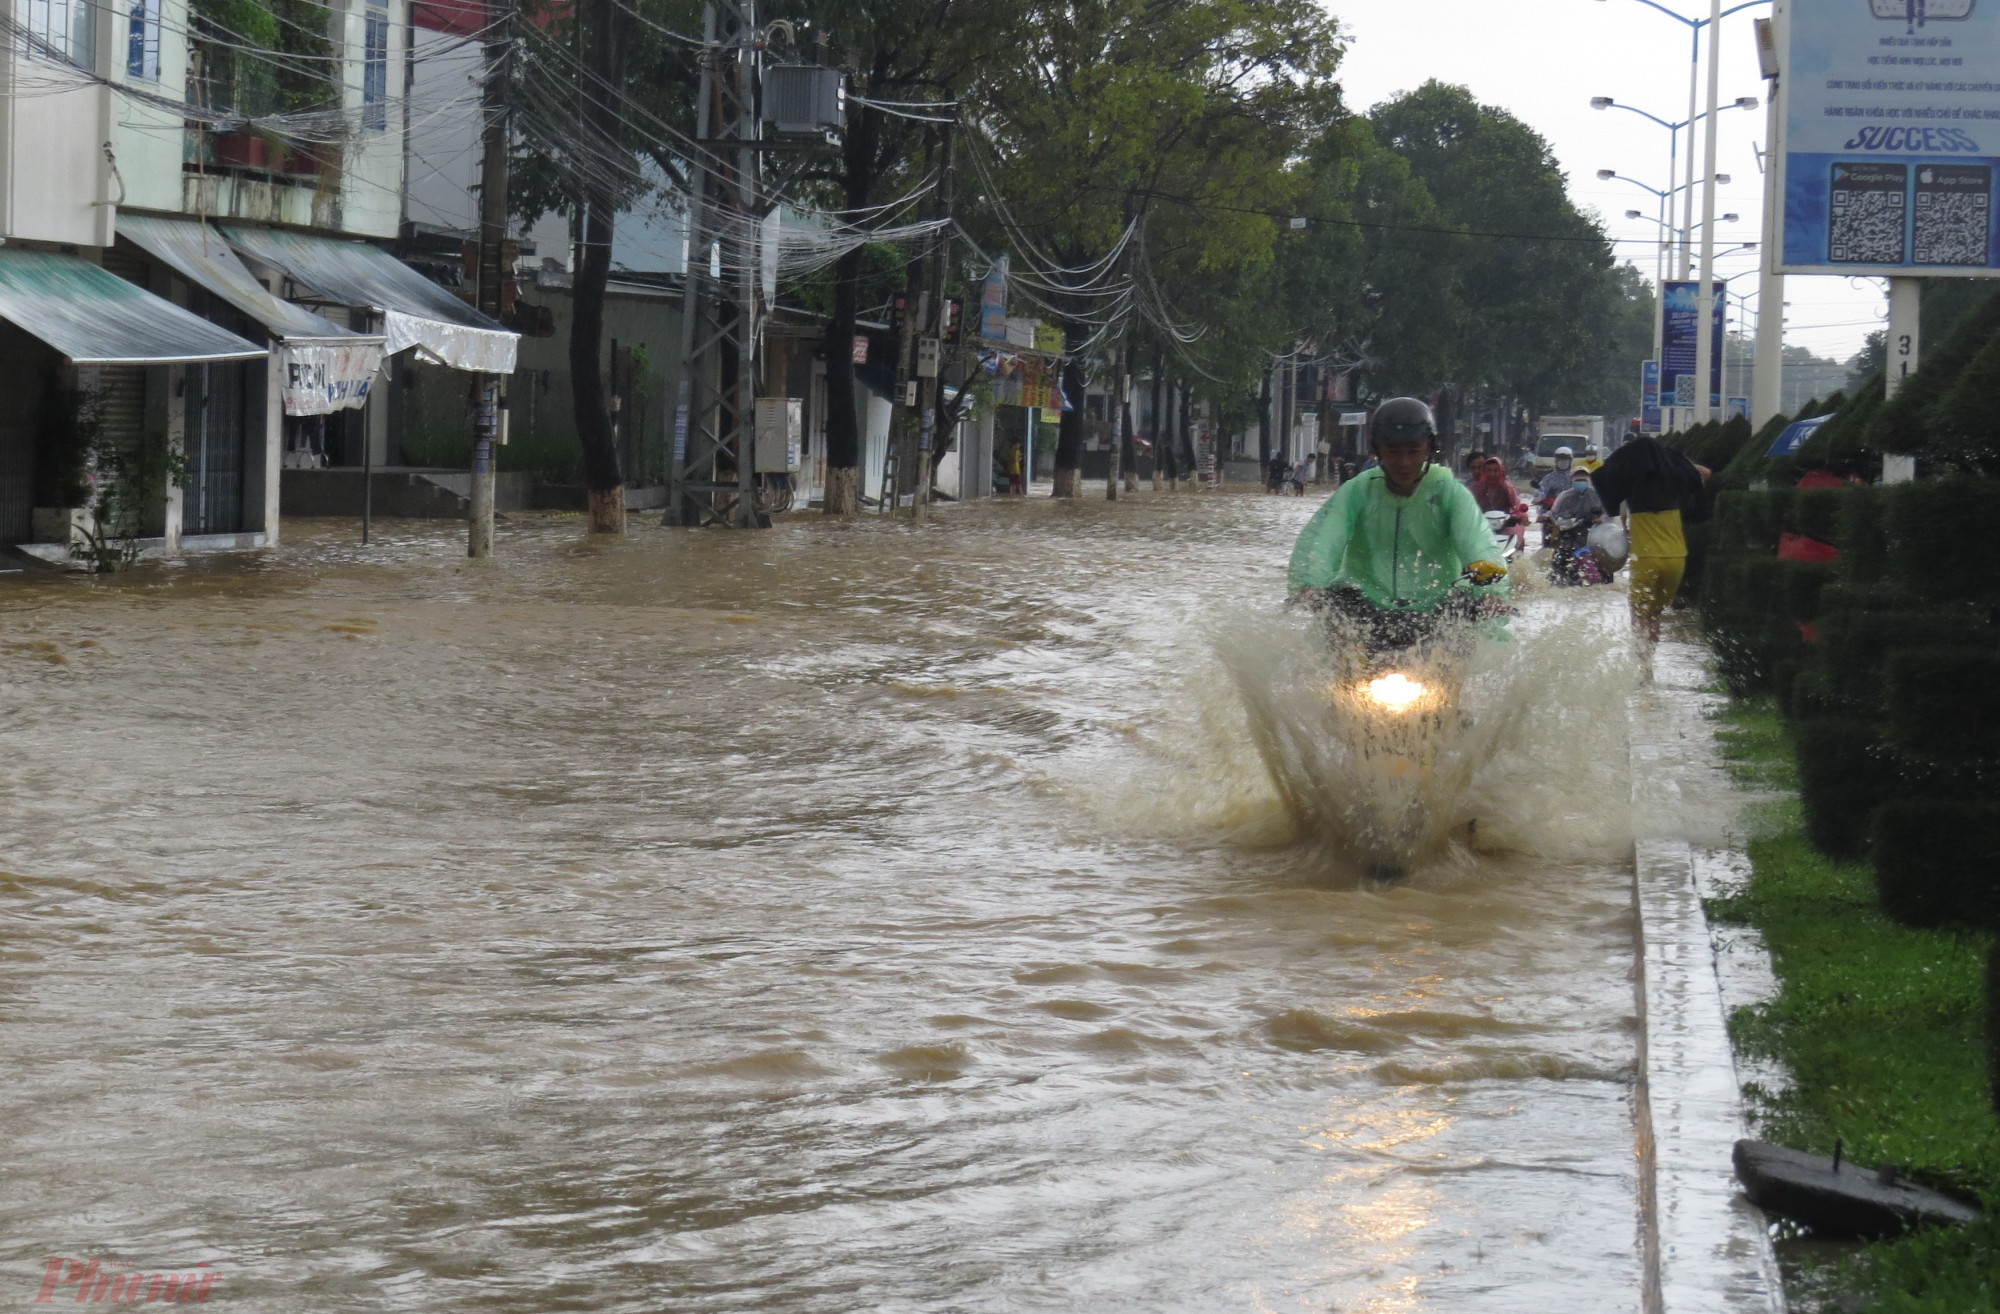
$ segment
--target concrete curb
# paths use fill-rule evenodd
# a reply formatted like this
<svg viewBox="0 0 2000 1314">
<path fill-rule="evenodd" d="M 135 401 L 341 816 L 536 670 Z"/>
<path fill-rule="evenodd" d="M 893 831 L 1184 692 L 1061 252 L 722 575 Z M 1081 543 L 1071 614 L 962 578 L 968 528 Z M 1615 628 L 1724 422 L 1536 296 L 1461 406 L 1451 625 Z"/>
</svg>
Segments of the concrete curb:
<svg viewBox="0 0 2000 1314">
<path fill-rule="evenodd" d="M 1700 854 L 1685 839 L 1647 834 L 1677 814 L 1681 795 L 1716 770 L 1702 699 L 1692 691 L 1699 680 L 1698 659 L 1676 652 L 1677 661 L 1660 663 L 1663 686 L 1636 694 L 1630 705 L 1632 800 L 1636 833 L 1634 898 L 1638 927 L 1636 992 L 1642 1027 L 1635 1112 L 1641 1168 L 1642 1236 L 1645 1254 L 1644 1308 L 1651 1314 L 1783 1314 L 1784 1292 L 1763 1214 L 1745 1199 L 1733 1176 L 1730 1151 L 1745 1132 L 1737 1067 L 1727 1030 L 1725 1009 L 1758 987 L 1761 946 L 1730 941 L 1728 1001 L 1715 945 L 1703 909 L 1698 867 L 1741 867 L 1730 855 Z M 1692 681 L 1682 669 L 1679 689 L 1666 684 L 1671 671 L 1690 665 L 1697 671 Z"/>
</svg>

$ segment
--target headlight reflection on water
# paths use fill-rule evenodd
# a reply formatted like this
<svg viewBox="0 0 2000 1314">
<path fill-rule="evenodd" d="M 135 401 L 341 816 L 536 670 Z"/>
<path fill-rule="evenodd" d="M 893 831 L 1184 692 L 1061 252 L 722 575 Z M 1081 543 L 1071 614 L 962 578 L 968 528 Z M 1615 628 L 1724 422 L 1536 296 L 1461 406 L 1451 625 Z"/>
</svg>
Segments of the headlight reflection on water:
<svg viewBox="0 0 2000 1314">
<path fill-rule="evenodd" d="M 1392 672 L 1370 681 L 1366 686 L 1366 694 L 1370 701 L 1391 712 L 1407 711 L 1428 695 L 1429 691 L 1425 685 L 1399 672 Z"/>
</svg>

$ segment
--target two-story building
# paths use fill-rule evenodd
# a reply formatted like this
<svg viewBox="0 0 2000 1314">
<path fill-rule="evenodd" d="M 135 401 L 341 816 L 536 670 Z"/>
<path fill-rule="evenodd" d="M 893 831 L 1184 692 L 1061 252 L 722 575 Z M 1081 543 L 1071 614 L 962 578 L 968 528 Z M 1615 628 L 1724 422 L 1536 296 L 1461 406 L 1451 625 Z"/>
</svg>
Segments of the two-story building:
<svg viewBox="0 0 2000 1314">
<path fill-rule="evenodd" d="M 14 37 L 0 52 L 0 382 L 12 404 L 0 408 L 0 543 L 58 543 L 75 532 L 72 508 L 115 478 L 123 532 L 159 540 L 169 550 L 276 542 L 282 468 L 387 454 L 389 402 L 379 384 L 382 360 L 404 352 L 454 371 L 512 373 L 516 336 L 389 254 L 404 218 L 410 0 L 352 0 L 266 11 L 187 0 L 137 0 L 114 8 L 86 0 L 12 0 Z M 249 12 L 261 30 L 236 31 Z"/>
</svg>

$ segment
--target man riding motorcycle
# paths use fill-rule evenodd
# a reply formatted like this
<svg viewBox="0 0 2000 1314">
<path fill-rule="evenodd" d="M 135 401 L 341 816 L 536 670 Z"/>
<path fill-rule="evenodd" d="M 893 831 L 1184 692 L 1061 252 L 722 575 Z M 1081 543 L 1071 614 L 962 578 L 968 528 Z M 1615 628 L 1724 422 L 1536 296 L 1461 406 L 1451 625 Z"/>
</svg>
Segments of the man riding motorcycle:
<svg viewBox="0 0 2000 1314">
<path fill-rule="evenodd" d="M 1370 420 L 1370 437 L 1379 464 L 1345 483 L 1310 520 L 1295 545 L 1287 577 L 1291 598 L 1360 622 L 1369 649 L 1407 648 L 1429 636 L 1443 619 L 1468 620 L 1499 608 L 1506 594 L 1506 568 L 1497 558 L 1494 536 L 1474 495 L 1437 461 L 1436 425 L 1430 406 L 1407 396 L 1382 402 Z"/>
</svg>

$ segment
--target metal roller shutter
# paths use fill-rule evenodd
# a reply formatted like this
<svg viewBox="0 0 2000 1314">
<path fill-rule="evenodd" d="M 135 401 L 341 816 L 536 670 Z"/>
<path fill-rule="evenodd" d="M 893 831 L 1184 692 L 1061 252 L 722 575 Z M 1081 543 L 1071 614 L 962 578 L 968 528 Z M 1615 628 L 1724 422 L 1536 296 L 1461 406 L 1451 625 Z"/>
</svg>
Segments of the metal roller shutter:
<svg viewBox="0 0 2000 1314">
<path fill-rule="evenodd" d="M 31 541 L 36 447 L 39 443 L 43 407 L 55 364 L 55 354 L 44 344 L 12 325 L 0 320 L 0 389 L 4 389 L 8 404 L 0 408 L 0 542 L 15 543 Z"/>
</svg>

